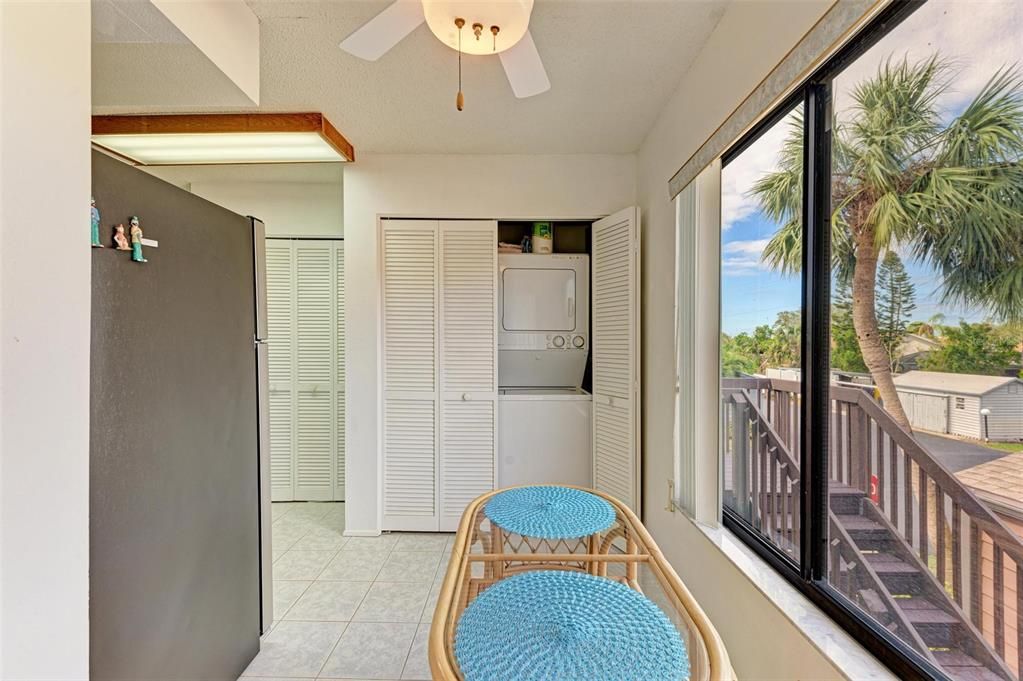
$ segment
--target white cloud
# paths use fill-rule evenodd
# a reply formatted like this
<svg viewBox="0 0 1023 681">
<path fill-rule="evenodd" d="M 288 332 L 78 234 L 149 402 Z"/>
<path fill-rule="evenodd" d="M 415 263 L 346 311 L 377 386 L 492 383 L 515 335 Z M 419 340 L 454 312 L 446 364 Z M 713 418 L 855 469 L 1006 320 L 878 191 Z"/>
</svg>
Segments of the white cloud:
<svg viewBox="0 0 1023 681">
<path fill-rule="evenodd" d="M 723 251 L 727 254 L 739 254 L 760 256 L 770 240 L 765 238 L 765 239 L 748 240 L 744 241 L 740 240 L 728 242 L 723 245 Z"/>
<path fill-rule="evenodd" d="M 722 229 L 726 230 L 736 223 L 758 211 L 757 200 L 749 194 L 754 183 L 766 174 L 777 170 L 779 153 L 789 129 L 785 119 L 767 131 L 723 169 L 721 178 L 722 186 Z"/>
<path fill-rule="evenodd" d="M 725 276 L 749 276 L 756 273 L 768 270 L 762 261 L 761 256 L 770 239 L 756 239 L 754 240 L 740 240 L 728 242 L 722 245 L 722 271 Z"/>
<path fill-rule="evenodd" d="M 1017 0 L 931 0 L 918 9 L 888 35 L 853 63 L 836 78 L 835 86 L 837 110 L 841 112 L 850 106 L 849 90 L 856 84 L 874 75 L 882 62 L 890 56 L 898 60 L 906 57 L 912 63 L 936 54 L 954 64 L 955 76 L 948 91 L 938 101 L 947 114 L 954 114 L 978 93 L 995 72 L 1023 60 L 1023 52 L 1020 48 L 1020 37 L 1023 33 L 1023 4 Z"/>
</svg>

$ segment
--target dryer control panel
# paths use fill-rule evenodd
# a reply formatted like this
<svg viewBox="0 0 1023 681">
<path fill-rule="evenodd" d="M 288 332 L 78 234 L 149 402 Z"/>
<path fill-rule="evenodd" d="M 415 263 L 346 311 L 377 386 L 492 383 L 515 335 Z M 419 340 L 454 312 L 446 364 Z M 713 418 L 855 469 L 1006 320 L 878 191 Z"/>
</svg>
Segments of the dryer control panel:
<svg viewBox="0 0 1023 681">
<path fill-rule="evenodd" d="M 587 344 L 587 338 L 580 334 L 550 334 L 546 336 L 546 349 L 552 349 L 556 350 L 567 349 L 585 349 Z"/>
</svg>

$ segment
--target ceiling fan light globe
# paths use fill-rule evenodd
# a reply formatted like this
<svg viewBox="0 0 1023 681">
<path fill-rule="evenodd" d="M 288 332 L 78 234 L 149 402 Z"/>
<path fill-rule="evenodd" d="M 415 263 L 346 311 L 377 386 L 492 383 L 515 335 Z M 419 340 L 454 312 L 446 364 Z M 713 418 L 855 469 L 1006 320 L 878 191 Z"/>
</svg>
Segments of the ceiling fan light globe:
<svg viewBox="0 0 1023 681">
<path fill-rule="evenodd" d="M 495 46 L 491 40 L 467 40 L 462 42 L 462 53 L 480 55 L 499 53 L 514 46 L 527 32 L 534 0 L 421 0 L 426 21 L 434 35 L 443 43 L 454 50 L 458 51 L 458 30 L 455 26 L 455 19 L 461 17 L 470 25 L 477 23 L 483 26 L 500 26 L 500 34 Z"/>
</svg>

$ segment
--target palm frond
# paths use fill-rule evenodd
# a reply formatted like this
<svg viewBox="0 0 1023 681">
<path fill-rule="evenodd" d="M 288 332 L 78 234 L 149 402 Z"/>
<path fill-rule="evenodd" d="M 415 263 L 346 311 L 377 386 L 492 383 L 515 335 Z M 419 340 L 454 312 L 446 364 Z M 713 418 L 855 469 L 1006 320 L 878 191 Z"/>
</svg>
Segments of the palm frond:
<svg viewBox="0 0 1023 681">
<path fill-rule="evenodd" d="M 1023 257 L 1005 257 L 997 267 L 989 269 L 980 269 L 968 266 L 948 267 L 943 272 L 943 300 L 954 304 L 981 307 L 1000 320 L 1012 323 L 1023 323 Z"/>
<path fill-rule="evenodd" d="M 802 111 L 797 109 L 785 119 L 787 131 L 779 151 L 777 162 L 778 169 L 763 175 L 750 190 L 748 194 L 756 198 L 761 210 L 769 219 L 780 224 L 799 216 L 801 211 L 802 195 L 803 123 Z"/>
<path fill-rule="evenodd" d="M 888 248 L 894 242 L 904 239 L 911 228 L 915 223 L 913 216 L 904 204 L 901 196 L 896 191 L 889 191 L 877 198 L 867 213 L 864 224 L 872 228 L 876 244 L 879 250 Z"/>
<path fill-rule="evenodd" d="M 994 162 L 1019 159 L 1023 150 L 1023 75 L 1017 66 L 1000 68 L 960 115 L 947 127 L 942 136 L 939 160 L 941 165 L 971 167 L 988 165 Z"/>
<path fill-rule="evenodd" d="M 792 274 L 800 272 L 802 261 L 802 220 L 794 218 L 785 222 L 772 237 L 764 249 L 761 256 L 762 261 L 774 269 L 786 274 Z"/>
<path fill-rule="evenodd" d="M 851 286 L 853 273 L 856 261 L 856 250 L 852 235 L 847 225 L 837 220 L 832 216 L 832 222 L 831 253 L 833 276 L 837 283 Z"/>
<path fill-rule="evenodd" d="M 977 167 L 963 166 L 937 167 L 929 168 L 918 177 L 903 198 L 906 205 L 919 211 L 918 219 L 927 224 L 929 215 L 942 215 L 971 212 L 983 214 L 988 220 L 1014 220 L 1020 218 L 1020 206 L 1016 199 L 1018 193 L 1023 187 L 1023 166 L 1014 163 L 998 166 Z"/>
<path fill-rule="evenodd" d="M 934 169 L 921 182 L 921 191 L 906 198 L 919 204 L 919 225 L 915 231 L 914 250 L 916 255 L 934 265 L 942 274 L 944 299 L 958 304 L 983 307 L 1001 319 L 1023 319 L 1023 167 L 1015 162 L 979 168 L 962 167 Z"/>
<path fill-rule="evenodd" d="M 856 85 L 850 92 L 854 103 L 845 135 L 852 173 L 861 178 L 877 195 L 896 190 L 907 168 L 919 154 L 919 150 L 930 147 L 942 128 L 936 100 L 949 86 L 951 71 L 948 62 L 933 56 L 923 61 L 911 64 L 906 58 L 896 61 L 890 57 L 880 66 L 876 75 Z"/>
<path fill-rule="evenodd" d="M 832 176 L 840 178 L 851 178 L 854 170 L 853 165 L 856 159 L 856 153 L 849 143 L 850 138 L 847 125 L 836 118 L 833 122 L 831 141 L 832 139 L 831 152 Z"/>
<path fill-rule="evenodd" d="M 801 219 L 793 219 L 788 221 L 774 234 L 765 247 L 761 256 L 762 261 L 773 269 L 786 274 L 795 274 L 801 270 L 803 237 Z M 855 262 L 855 248 L 850 233 L 845 225 L 832 223 L 832 232 L 831 251 L 833 272 L 836 281 L 850 283 Z"/>
</svg>

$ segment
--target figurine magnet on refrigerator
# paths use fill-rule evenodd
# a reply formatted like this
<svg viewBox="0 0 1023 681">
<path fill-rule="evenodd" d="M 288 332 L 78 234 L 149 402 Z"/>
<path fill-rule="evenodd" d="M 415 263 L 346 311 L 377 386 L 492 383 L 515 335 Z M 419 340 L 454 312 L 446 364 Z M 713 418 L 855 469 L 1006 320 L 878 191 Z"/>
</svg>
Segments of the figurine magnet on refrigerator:
<svg viewBox="0 0 1023 681">
<path fill-rule="evenodd" d="M 132 254 L 131 258 L 133 261 L 142 263 L 149 262 L 143 257 L 142 250 L 142 243 L 143 233 L 138 216 L 132 216 L 130 220 L 130 237 Z"/>
<path fill-rule="evenodd" d="M 125 234 L 125 227 L 123 224 L 119 224 L 114 227 L 113 238 L 113 243 L 117 250 L 127 251 L 131 249 L 129 245 L 128 240 Z"/>
<path fill-rule="evenodd" d="M 102 248 L 104 247 L 100 240 L 100 213 L 96 205 L 95 198 L 91 196 L 91 246 L 94 248 Z"/>
</svg>

